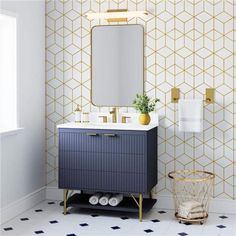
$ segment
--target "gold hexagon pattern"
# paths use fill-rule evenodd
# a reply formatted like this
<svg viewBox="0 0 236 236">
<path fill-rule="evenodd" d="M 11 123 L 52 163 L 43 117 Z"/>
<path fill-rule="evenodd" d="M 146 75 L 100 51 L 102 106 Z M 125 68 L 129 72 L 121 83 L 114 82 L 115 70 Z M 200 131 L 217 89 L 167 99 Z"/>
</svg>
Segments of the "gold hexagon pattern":
<svg viewBox="0 0 236 236">
<path fill-rule="evenodd" d="M 160 116 L 160 122 L 158 140 L 158 173 L 159 185 L 155 188 L 156 193 L 171 193 L 171 188 L 167 175 L 169 171 L 181 169 L 196 169 L 212 171 L 216 174 L 214 189 L 214 197 L 236 199 L 236 125 L 236 109 L 235 48 L 236 2 L 232 0 L 117 0 L 72 0 L 62 1 L 57 0 L 53 1 L 46 1 L 46 120 L 47 142 L 47 184 L 57 186 L 58 151 L 57 147 L 58 139 L 56 125 L 65 122 L 73 121 L 73 111 L 78 103 L 84 111 L 97 111 L 110 109 L 106 107 L 94 107 L 90 101 L 90 46 L 90 31 L 92 26 L 100 24 L 109 24 L 103 20 L 89 20 L 84 16 L 88 11 L 103 12 L 109 9 L 147 10 L 149 14 L 145 19 L 130 19 L 126 24 L 142 24 L 145 29 L 145 90 L 152 99 L 157 97 L 161 99 L 156 111 Z M 174 86 L 180 88 L 182 98 L 204 98 L 205 88 L 216 88 L 215 104 L 204 105 L 204 131 L 198 135 L 178 132 L 177 105 L 171 102 L 171 90 Z M 121 108 L 130 111 L 133 109 Z"/>
</svg>

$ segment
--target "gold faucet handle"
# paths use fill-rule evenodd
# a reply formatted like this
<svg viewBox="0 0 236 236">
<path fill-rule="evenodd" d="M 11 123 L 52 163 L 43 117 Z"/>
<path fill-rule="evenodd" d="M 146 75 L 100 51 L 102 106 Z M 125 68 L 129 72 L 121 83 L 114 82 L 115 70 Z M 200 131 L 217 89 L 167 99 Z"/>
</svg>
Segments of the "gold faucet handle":
<svg viewBox="0 0 236 236">
<path fill-rule="evenodd" d="M 107 116 L 100 116 L 98 117 L 103 119 L 103 123 L 107 123 L 107 120 L 108 122 Z"/>
<path fill-rule="evenodd" d="M 126 122 L 128 118 L 132 118 L 128 116 L 122 116 L 122 123 L 128 123 Z"/>
</svg>

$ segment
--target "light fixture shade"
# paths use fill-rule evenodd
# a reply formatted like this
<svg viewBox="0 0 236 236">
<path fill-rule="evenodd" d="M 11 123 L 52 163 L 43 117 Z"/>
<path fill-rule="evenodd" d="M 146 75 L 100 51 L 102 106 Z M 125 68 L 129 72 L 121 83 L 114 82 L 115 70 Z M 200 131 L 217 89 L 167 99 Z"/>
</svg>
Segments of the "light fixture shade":
<svg viewBox="0 0 236 236">
<path fill-rule="evenodd" d="M 139 17 L 143 17 L 148 14 L 147 11 L 127 11 L 123 10 L 125 11 L 114 11 L 98 13 L 87 13 L 86 16 L 89 20 L 98 19 L 104 19 L 108 20 L 111 19 L 128 18 Z"/>
</svg>

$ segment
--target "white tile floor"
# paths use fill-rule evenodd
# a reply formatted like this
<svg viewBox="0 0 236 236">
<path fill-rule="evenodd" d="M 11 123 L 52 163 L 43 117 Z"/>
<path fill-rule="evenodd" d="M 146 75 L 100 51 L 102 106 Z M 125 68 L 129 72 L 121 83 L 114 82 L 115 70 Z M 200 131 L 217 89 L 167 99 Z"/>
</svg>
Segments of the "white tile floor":
<svg viewBox="0 0 236 236">
<path fill-rule="evenodd" d="M 53 202 L 45 201 L 1 226 L 1 236 L 28 236 L 32 235 L 67 236 L 110 236 L 114 235 L 127 236 L 152 235 L 167 236 L 183 236 L 187 235 L 192 236 L 226 236 L 236 236 L 236 215 L 214 214 L 210 214 L 207 222 L 203 225 L 196 224 L 192 225 L 179 224 L 175 219 L 171 210 L 153 209 L 148 213 L 144 215 L 144 219 L 142 223 L 138 222 L 136 214 L 112 212 L 81 210 L 71 210 L 71 214 L 64 216 L 62 213 L 62 208 L 57 201 Z"/>
</svg>

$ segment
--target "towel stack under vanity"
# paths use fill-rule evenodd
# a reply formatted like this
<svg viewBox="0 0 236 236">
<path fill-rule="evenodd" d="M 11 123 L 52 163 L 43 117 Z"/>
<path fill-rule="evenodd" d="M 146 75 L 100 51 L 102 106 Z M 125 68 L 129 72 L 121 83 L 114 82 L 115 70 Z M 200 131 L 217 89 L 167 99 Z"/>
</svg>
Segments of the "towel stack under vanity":
<svg viewBox="0 0 236 236">
<path fill-rule="evenodd" d="M 187 219 L 194 219 L 205 218 L 207 215 L 206 210 L 205 212 L 203 204 L 197 201 L 193 200 L 189 201 L 183 202 L 179 205 L 178 212 L 178 216 Z"/>
<path fill-rule="evenodd" d="M 98 203 L 103 206 L 105 206 L 109 204 L 110 206 L 114 206 L 114 207 L 118 205 L 123 199 L 123 195 L 121 194 L 114 194 L 106 193 L 104 194 L 100 193 L 96 193 L 89 198 L 89 203 L 93 205 L 97 205 Z"/>
</svg>

